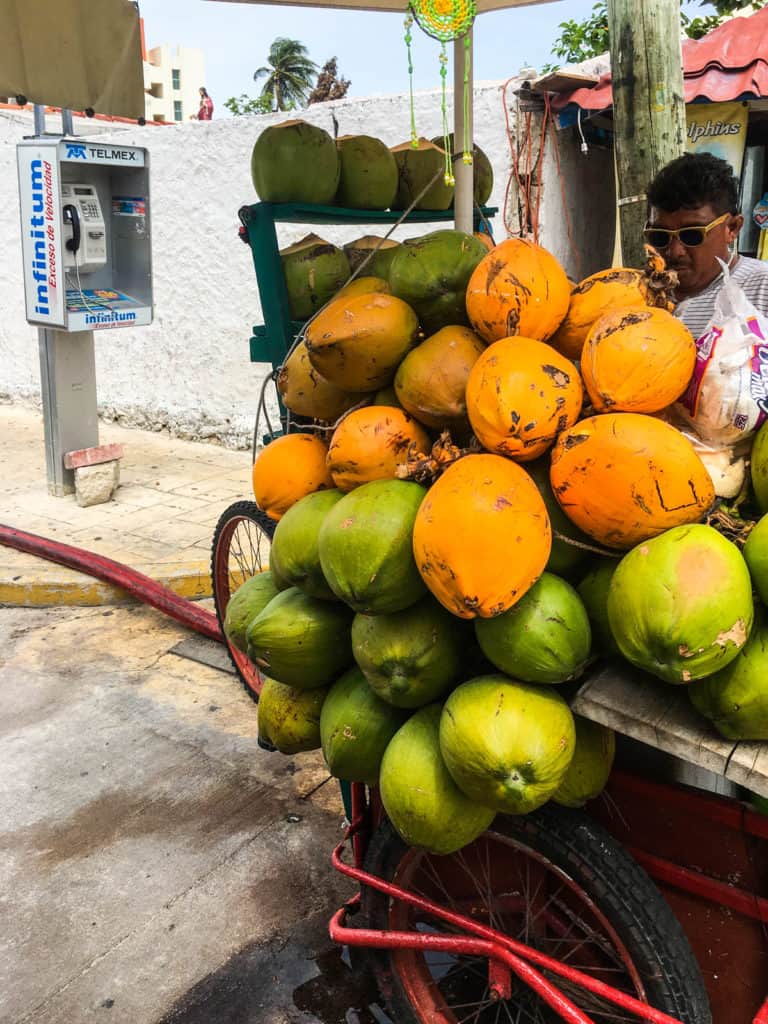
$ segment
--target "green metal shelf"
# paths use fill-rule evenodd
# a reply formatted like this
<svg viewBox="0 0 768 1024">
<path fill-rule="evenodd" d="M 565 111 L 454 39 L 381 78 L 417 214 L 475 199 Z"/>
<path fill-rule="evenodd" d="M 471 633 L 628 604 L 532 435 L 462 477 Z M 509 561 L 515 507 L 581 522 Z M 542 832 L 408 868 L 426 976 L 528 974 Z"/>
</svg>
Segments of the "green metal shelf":
<svg viewBox="0 0 768 1024">
<path fill-rule="evenodd" d="M 391 224 L 397 222 L 402 215 L 402 211 L 390 210 L 364 210 L 333 206 L 299 203 L 260 203 L 241 209 L 241 220 L 244 211 L 256 211 L 257 207 L 270 208 L 274 222 L 285 223 L 330 224 L 363 224 L 374 223 Z M 406 223 L 423 223 L 453 221 L 454 212 L 452 207 L 445 211 L 413 210 L 406 219 Z M 482 215 L 489 220 L 498 212 L 497 207 L 482 207 Z"/>
<path fill-rule="evenodd" d="M 277 240 L 276 223 L 288 223 L 348 225 L 363 224 L 393 224 L 401 218 L 402 211 L 361 210 L 341 207 L 299 203 L 261 203 L 240 207 L 239 217 L 243 226 L 243 237 L 250 245 L 265 324 L 255 326 L 250 341 L 250 358 L 252 362 L 269 363 L 274 367 L 281 365 L 285 355 L 302 325 L 291 320 L 285 283 Z M 424 223 L 453 221 L 454 213 L 453 208 L 444 211 L 414 210 L 405 219 L 404 223 Z M 482 217 L 490 219 L 498 212 L 496 207 L 482 207 Z M 481 214 L 476 212 L 475 225 L 479 226 Z"/>
</svg>

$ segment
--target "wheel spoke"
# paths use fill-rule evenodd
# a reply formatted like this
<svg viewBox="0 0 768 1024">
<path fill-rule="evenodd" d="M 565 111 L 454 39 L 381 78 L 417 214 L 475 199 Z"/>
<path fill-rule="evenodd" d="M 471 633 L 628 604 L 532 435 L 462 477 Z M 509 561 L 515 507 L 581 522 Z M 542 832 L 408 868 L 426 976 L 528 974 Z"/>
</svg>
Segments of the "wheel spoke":
<svg viewBox="0 0 768 1024">
<path fill-rule="evenodd" d="M 218 522 L 214 536 L 211 564 L 211 574 L 216 611 L 220 624 L 224 623 L 228 603 L 239 587 L 262 569 L 264 551 L 268 552 L 274 525 L 253 502 L 244 501 L 236 503 L 225 511 Z M 256 666 L 246 655 L 227 641 L 228 652 L 239 677 L 251 697 L 257 701 L 263 681 Z"/>
<path fill-rule="evenodd" d="M 240 577 L 238 587 L 248 578 L 247 568 L 241 545 L 240 536 L 240 532 L 237 525 L 233 533 L 232 542 L 230 546 L 230 556 L 234 558 L 238 566 Z"/>
<path fill-rule="evenodd" d="M 408 890 L 462 913 L 594 976 L 611 982 L 618 990 L 643 998 L 642 989 L 631 961 L 592 899 L 569 874 L 523 843 L 491 831 L 475 843 L 444 859 L 410 850 L 395 880 Z M 412 1004 L 419 1007 L 419 1020 L 444 1020 L 453 1024 L 561 1024 L 558 1014 L 533 989 L 517 980 L 510 1000 L 496 1000 L 489 997 L 488 963 L 485 958 L 427 954 L 417 951 L 398 951 L 401 980 L 413 976 L 405 987 L 421 993 Z M 618 1006 L 545 970 L 544 976 L 597 1024 L 636 1024 L 636 1020 Z M 390 905 L 391 927 L 446 935 L 465 934 L 463 930 L 421 912 L 401 900 Z"/>
</svg>

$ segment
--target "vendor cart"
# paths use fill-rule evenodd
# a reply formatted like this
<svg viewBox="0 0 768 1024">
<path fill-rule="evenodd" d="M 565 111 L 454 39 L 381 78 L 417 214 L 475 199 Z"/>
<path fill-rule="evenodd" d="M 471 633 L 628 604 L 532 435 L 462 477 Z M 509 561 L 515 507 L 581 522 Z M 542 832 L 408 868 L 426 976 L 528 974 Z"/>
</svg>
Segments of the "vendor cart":
<svg viewBox="0 0 768 1024">
<path fill-rule="evenodd" d="M 329 930 L 373 975 L 394 1024 L 497 1024 L 501 1022 L 566 1022 L 651 1021 L 658 1024 L 768 1024 L 768 818 L 741 800 L 670 782 L 668 758 L 768 797 L 768 750 L 764 744 L 731 743 L 717 738 L 699 719 L 680 690 L 628 672 L 626 666 L 606 663 L 594 666 L 570 701 L 574 712 L 610 726 L 623 737 L 619 759 L 606 792 L 582 812 L 550 804 L 522 818 L 499 815 L 488 832 L 456 854 L 438 857 L 405 845 L 388 822 L 375 792 L 358 783 L 342 788 L 349 827 L 332 858 L 335 868 L 361 885 L 359 894 L 333 916 Z M 250 357 L 279 366 L 300 325 L 290 324 L 277 254 L 274 222 L 343 217 L 344 211 L 258 205 L 241 210 L 242 234 L 251 244 L 265 311 L 266 326 L 254 329 Z M 213 541 L 212 574 L 217 613 L 222 624 L 230 594 L 246 579 L 268 567 L 273 523 L 253 502 L 241 501 L 224 511 Z M 230 645 L 230 655 L 248 692 L 257 700 L 262 680 L 255 664 Z M 371 213 L 346 211 L 352 223 L 371 223 Z M 283 409 L 280 423 L 271 425 L 272 435 L 292 428 Z"/>
</svg>

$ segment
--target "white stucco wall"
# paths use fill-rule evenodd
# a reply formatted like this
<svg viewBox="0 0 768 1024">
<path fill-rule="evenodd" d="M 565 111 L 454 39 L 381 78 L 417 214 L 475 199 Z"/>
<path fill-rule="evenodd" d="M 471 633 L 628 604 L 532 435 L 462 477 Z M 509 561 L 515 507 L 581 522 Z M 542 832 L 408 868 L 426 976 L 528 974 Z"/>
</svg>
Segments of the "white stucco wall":
<svg viewBox="0 0 768 1024">
<path fill-rule="evenodd" d="M 266 115 L 165 127 L 106 126 L 103 122 L 78 122 L 76 133 L 87 137 L 103 131 L 114 140 L 148 147 L 151 158 L 155 322 L 150 326 L 96 332 L 97 379 L 100 413 L 124 422 L 240 447 L 250 442 L 259 388 L 266 367 L 249 363 L 248 341 L 252 325 L 262 322 L 257 288 L 250 252 L 237 238 L 239 206 L 256 201 L 249 168 L 251 148 L 260 131 L 285 115 Z M 0 398 L 35 401 L 39 395 L 37 332 L 24 321 L 15 156 L 15 142 L 31 132 L 29 119 L 16 115 L 0 119 Z M 311 107 L 300 115 L 333 133 L 332 116 L 336 118 L 340 134 L 370 133 L 392 146 L 407 139 L 409 119 L 407 94 L 389 97 L 342 101 Z M 511 166 L 499 82 L 476 87 L 475 137 L 493 163 L 496 183 L 491 203 L 501 208 Z M 542 203 L 543 242 L 558 251 L 564 229 L 556 208 L 561 190 L 554 176 Z M 415 96 L 418 133 L 429 138 L 440 133 L 439 94 L 435 92 Z M 380 227 L 323 227 L 322 234 L 337 245 L 367 233 L 381 233 Z M 293 243 L 312 229 L 299 225 L 278 225 L 280 247 Z M 412 225 L 399 229 L 395 237 L 410 237 L 430 228 Z M 499 217 L 497 240 L 505 237 Z"/>
</svg>

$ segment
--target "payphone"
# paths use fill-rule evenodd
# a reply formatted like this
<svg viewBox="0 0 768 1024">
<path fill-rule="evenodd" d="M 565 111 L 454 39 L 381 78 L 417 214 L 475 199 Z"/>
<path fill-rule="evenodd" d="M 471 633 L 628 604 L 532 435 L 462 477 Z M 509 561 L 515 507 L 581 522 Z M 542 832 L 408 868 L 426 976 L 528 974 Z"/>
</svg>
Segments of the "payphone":
<svg viewBox="0 0 768 1024">
<path fill-rule="evenodd" d="M 80 273 L 89 273 L 104 266 L 107 262 L 106 239 L 106 230 L 97 188 L 92 184 L 64 182 L 61 188 L 64 229 L 64 239 L 63 264 L 65 268 L 74 269 Z"/>
<path fill-rule="evenodd" d="M 73 332 L 150 324 L 153 316 L 148 151 L 142 147 L 45 136 L 22 140 L 17 149 L 27 321 L 38 326 Z"/>
</svg>

